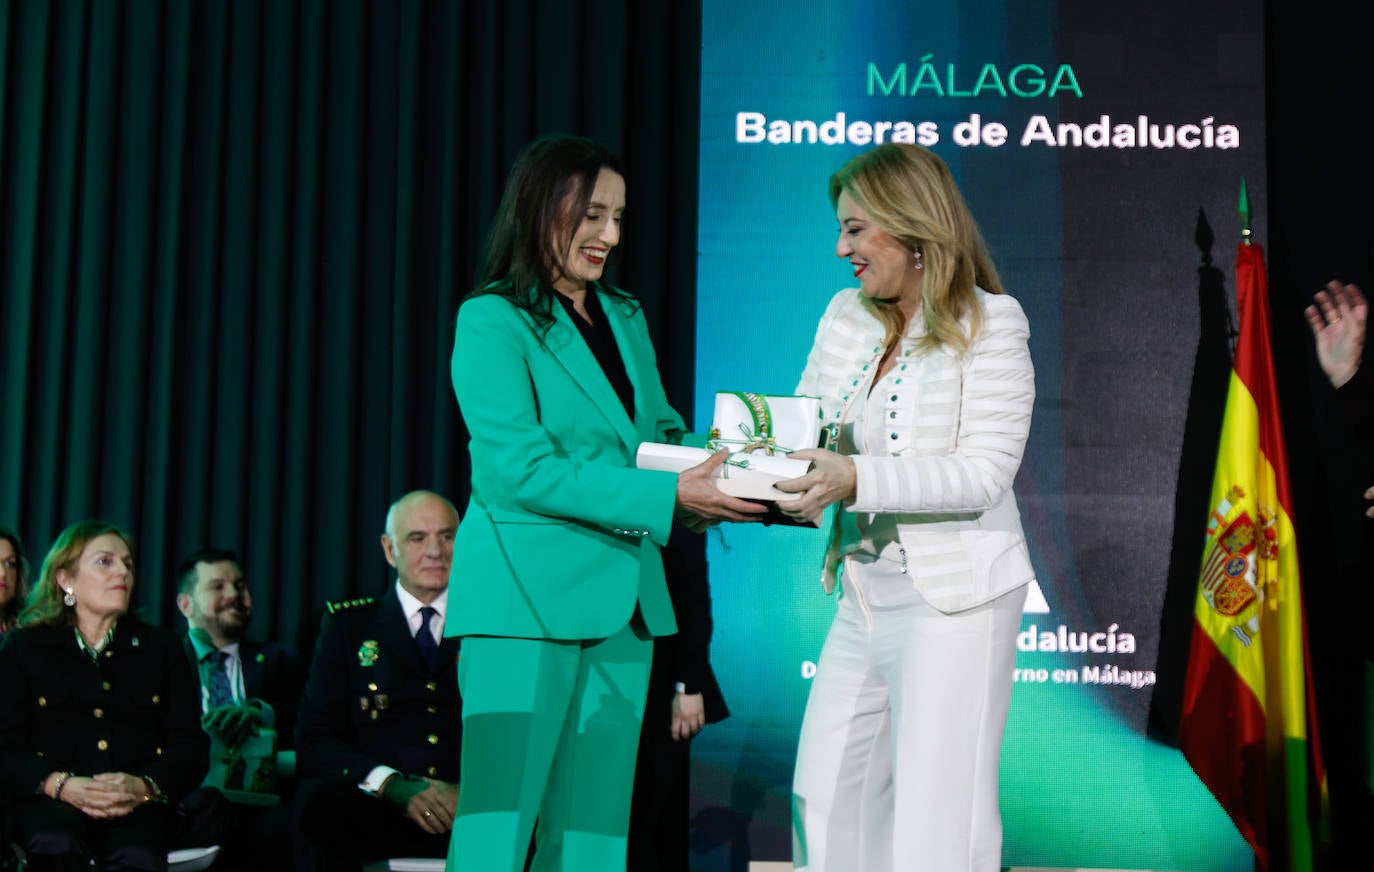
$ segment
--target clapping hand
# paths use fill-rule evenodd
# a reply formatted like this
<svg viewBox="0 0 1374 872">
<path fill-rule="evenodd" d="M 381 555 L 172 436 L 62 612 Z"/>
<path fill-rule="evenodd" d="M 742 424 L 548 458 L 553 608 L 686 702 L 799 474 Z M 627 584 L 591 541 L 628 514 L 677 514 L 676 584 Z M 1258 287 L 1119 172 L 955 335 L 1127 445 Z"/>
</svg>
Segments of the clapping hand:
<svg viewBox="0 0 1374 872">
<path fill-rule="evenodd" d="M 1304 313 L 1316 339 L 1316 349 L 1319 363 L 1334 387 L 1340 388 L 1353 376 L 1360 366 L 1365 336 L 1367 316 L 1367 303 L 1359 287 L 1334 280 L 1314 296 L 1314 303 L 1306 308 Z"/>
<path fill-rule="evenodd" d="M 226 748 L 238 748 L 263 725 L 263 713 L 257 706 L 246 704 L 229 704 L 210 709 L 202 717 L 202 727 L 209 733 L 218 737 Z"/>
</svg>

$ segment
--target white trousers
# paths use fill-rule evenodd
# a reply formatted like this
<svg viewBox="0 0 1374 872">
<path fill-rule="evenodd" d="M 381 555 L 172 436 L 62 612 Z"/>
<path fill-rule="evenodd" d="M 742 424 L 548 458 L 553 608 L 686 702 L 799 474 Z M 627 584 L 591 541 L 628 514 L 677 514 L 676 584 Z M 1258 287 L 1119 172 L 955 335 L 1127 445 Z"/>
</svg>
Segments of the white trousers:
<svg viewBox="0 0 1374 872">
<path fill-rule="evenodd" d="M 807 872 L 996 872 L 1000 869 L 1002 832 L 998 801 L 999 754 L 1011 695 L 1016 635 L 1020 627 L 1026 588 L 1020 587 L 983 606 L 949 616 L 933 608 L 914 590 L 908 577 L 887 561 L 863 562 L 852 557 L 845 562 L 842 598 L 822 650 L 803 719 L 793 787 L 793 868 Z"/>
</svg>

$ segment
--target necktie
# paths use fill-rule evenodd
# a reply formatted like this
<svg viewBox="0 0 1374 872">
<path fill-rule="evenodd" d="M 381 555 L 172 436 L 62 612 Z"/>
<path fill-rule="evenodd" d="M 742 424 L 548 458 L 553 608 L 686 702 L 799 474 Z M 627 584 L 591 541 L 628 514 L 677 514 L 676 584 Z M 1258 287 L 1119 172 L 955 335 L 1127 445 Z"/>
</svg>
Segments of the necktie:
<svg viewBox="0 0 1374 872">
<path fill-rule="evenodd" d="M 420 611 L 422 618 L 422 623 L 415 636 L 416 646 L 427 665 L 433 668 L 438 650 L 438 646 L 430 629 L 430 621 L 438 612 L 430 606 L 424 606 Z"/>
<path fill-rule="evenodd" d="M 221 651 L 216 651 L 206 656 L 209 674 L 209 703 L 211 708 L 232 704 L 234 701 L 227 668 L 229 657 L 228 653 Z"/>
</svg>

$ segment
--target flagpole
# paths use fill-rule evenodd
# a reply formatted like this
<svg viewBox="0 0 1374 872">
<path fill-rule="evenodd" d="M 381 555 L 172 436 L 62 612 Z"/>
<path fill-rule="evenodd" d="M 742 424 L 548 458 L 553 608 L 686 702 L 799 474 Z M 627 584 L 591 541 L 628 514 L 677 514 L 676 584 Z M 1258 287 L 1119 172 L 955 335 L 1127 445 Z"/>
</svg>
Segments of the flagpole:
<svg viewBox="0 0 1374 872">
<path fill-rule="evenodd" d="M 1238 209 L 1242 224 L 1241 235 L 1241 242 L 1248 247 L 1251 243 L 1251 209 L 1245 180 L 1242 176 L 1240 187 Z"/>
<path fill-rule="evenodd" d="M 1235 264 L 1238 334 L 1212 486 L 1212 505 L 1194 609 L 1194 622 L 1178 729 L 1179 749 L 1254 850 L 1256 872 L 1314 872 L 1329 826 L 1329 796 L 1317 725 L 1289 470 L 1284 443 L 1270 336 L 1271 325 L 1263 244 L 1251 238 L 1251 200 L 1243 177 L 1237 204 L 1242 226 Z"/>
</svg>

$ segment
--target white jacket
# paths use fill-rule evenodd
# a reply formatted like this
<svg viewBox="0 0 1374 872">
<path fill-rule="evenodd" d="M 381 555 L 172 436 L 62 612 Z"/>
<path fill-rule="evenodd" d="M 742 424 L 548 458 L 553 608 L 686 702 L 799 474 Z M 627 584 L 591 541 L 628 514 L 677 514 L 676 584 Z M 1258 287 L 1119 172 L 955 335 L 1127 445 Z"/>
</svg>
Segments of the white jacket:
<svg viewBox="0 0 1374 872">
<path fill-rule="evenodd" d="M 963 356 L 945 347 L 900 358 L 892 390 L 869 398 L 869 414 L 881 414 L 891 439 L 885 454 L 855 455 L 856 496 L 844 511 L 897 514 L 898 539 L 914 584 L 928 602 L 945 613 L 980 605 L 1034 578 L 1012 489 L 1028 435 L 1035 393 L 1033 368 L 1028 348 L 1029 324 L 1019 304 L 1011 297 L 977 291 L 985 316 L 981 333 Z M 856 399 L 865 395 L 882 359 L 883 325 L 863 307 L 859 289 L 844 289 L 833 298 L 822 317 L 796 393 L 821 397 L 824 423 L 844 424 Z M 834 590 L 840 557 L 837 530 L 831 529 L 822 579 L 827 594 Z M 924 324 L 918 319 L 912 328 L 918 336 Z"/>
</svg>

